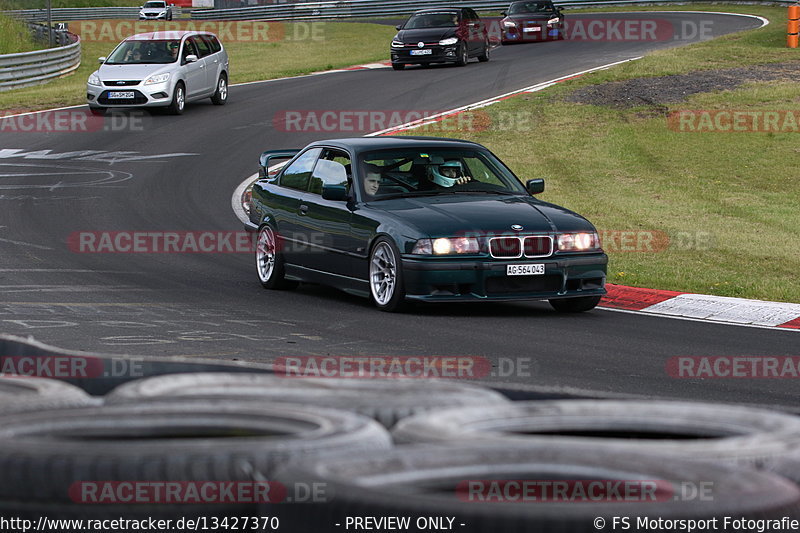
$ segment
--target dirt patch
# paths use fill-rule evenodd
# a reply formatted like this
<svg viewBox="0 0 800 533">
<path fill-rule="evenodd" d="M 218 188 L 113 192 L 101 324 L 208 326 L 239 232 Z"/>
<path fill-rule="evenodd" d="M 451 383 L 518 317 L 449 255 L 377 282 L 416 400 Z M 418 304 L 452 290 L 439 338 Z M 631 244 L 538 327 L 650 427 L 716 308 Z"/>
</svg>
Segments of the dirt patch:
<svg viewBox="0 0 800 533">
<path fill-rule="evenodd" d="M 565 97 L 566 101 L 570 102 L 622 108 L 627 108 L 645 105 L 658 106 L 662 104 L 680 102 L 693 94 L 733 89 L 747 82 L 770 81 L 778 80 L 800 82 L 800 62 L 781 63 L 738 68 L 701 71 L 680 75 L 645 78 L 637 78 L 621 82 L 614 82 L 584 87 L 576 90 Z"/>
</svg>

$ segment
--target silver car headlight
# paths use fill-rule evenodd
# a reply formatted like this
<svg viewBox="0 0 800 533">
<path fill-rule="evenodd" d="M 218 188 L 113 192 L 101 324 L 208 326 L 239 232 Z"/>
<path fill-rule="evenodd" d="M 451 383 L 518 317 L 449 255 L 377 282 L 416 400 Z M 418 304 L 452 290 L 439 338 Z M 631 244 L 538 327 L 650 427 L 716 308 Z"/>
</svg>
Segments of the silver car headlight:
<svg viewBox="0 0 800 533">
<path fill-rule="evenodd" d="M 87 81 L 89 85 L 97 86 L 101 86 L 103 84 L 102 83 L 96 70 L 95 72 L 90 75 Z"/>
<path fill-rule="evenodd" d="M 163 83 L 169 80 L 170 76 L 170 73 L 165 73 L 161 74 L 158 74 L 151 76 L 145 80 L 144 85 L 149 85 Z"/>
<path fill-rule="evenodd" d="M 452 38 L 447 38 L 439 41 L 439 45 L 444 46 L 453 45 L 457 43 L 459 38 L 455 37 L 450 37 Z"/>
<path fill-rule="evenodd" d="M 558 250 L 570 252 L 577 251 L 590 251 L 600 249 L 600 240 L 597 232 L 583 232 L 581 233 L 566 233 L 558 235 L 557 240 Z"/>
<path fill-rule="evenodd" d="M 412 254 L 421 255 L 442 255 L 465 254 L 475 254 L 480 252 L 480 245 L 478 239 L 471 237 L 456 237 L 452 238 L 420 239 L 415 245 Z"/>
</svg>

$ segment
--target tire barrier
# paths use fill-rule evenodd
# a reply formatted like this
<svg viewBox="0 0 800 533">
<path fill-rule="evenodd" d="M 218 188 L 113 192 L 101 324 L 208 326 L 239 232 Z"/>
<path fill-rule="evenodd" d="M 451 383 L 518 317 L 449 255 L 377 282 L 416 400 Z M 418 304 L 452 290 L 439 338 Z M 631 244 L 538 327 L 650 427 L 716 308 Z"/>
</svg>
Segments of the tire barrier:
<svg viewBox="0 0 800 533">
<path fill-rule="evenodd" d="M 500 405 L 510 403 L 503 395 L 483 387 L 441 380 L 401 379 L 340 379 L 281 377 L 281 374 L 205 373 L 163 375 L 161 376 L 129 382 L 110 392 L 105 401 L 110 404 L 189 398 L 232 398 L 259 401 L 267 405 L 276 401 L 348 410 L 373 418 L 388 428 L 401 419 L 412 415 L 446 407 Z"/>
<path fill-rule="evenodd" d="M 230 512 L 248 512 L 260 500 L 251 498 L 209 502 L 168 497 L 168 492 L 152 493 L 153 487 L 177 482 L 176 490 L 191 483 L 264 482 L 271 479 L 275 469 L 295 460 L 305 461 L 331 453 L 348 451 L 357 455 L 370 450 L 386 450 L 392 445 L 389 433 L 374 420 L 348 412 L 286 404 L 270 404 L 229 399 L 213 401 L 174 400 L 169 402 L 64 409 L 0 416 L 0 468 L 4 483 L 0 484 L 0 511 L 55 516 L 100 516 L 126 514 L 162 516 L 179 513 L 201 514 L 207 512 L 217 516 Z M 216 503 L 210 509 L 196 503 Z M 141 486 L 146 496 L 137 499 Z"/>
<path fill-rule="evenodd" d="M 327 502 L 289 506 L 289 518 L 298 531 L 332 531 L 334 523 L 344 526 L 355 517 L 410 517 L 409 526 L 401 531 L 430 531 L 430 518 L 454 517 L 453 530 L 471 533 L 540 531 L 569 533 L 611 531 L 611 517 L 627 517 L 633 527 L 638 516 L 666 520 L 719 520 L 716 530 L 729 531 L 734 528 L 723 526 L 722 517 L 732 516 L 750 519 L 781 519 L 799 516 L 800 488 L 780 476 L 736 466 L 701 463 L 649 453 L 629 453 L 622 449 L 541 442 L 524 445 L 494 442 L 487 445 L 449 445 L 400 447 L 385 453 L 368 452 L 357 458 L 293 465 L 277 473 L 281 483 L 324 483 L 330 496 Z M 704 496 L 686 494 L 686 486 L 712 487 Z M 617 523 L 615 529 L 624 529 L 624 524 Z"/>
<path fill-rule="evenodd" d="M 517 402 L 506 406 L 451 409 L 419 415 L 402 420 L 392 431 L 397 443 L 441 442 L 493 440 L 499 446 L 541 442 L 582 443 L 627 453 L 639 450 L 671 457 L 731 463 L 767 469 L 773 468 L 777 461 L 800 455 L 800 417 L 766 410 L 730 405 L 689 402 L 642 401 L 630 402 L 611 400 L 586 401 L 582 400 Z"/>
</svg>

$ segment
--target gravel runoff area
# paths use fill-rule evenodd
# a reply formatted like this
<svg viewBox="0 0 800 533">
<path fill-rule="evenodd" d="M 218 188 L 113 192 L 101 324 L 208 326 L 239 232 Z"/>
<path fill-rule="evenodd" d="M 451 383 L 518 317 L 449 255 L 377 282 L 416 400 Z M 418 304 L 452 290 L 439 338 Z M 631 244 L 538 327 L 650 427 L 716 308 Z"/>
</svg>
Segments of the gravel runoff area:
<svg viewBox="0 0 800 533">
<path fill-rule="evenodd" d="M 800 61 L 787 62 L 736 68 L 698 71 L 686 74 L 632 79 L 620 82 L 612 82 L 580 88 L 566 96 L 565 100 L 570 102 L 623 108 L 679 102 L 692 94 L 728 90 L 733 89 L 745 83 L 776 80 L 800 82 Z"/>
</svg>

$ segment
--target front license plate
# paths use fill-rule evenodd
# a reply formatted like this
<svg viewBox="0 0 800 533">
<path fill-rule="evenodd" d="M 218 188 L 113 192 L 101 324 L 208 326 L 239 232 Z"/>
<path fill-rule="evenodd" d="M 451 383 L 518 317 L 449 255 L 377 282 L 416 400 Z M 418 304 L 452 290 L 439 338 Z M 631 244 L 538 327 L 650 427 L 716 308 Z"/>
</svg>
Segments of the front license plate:
<svg viewBox="0 0 800 533">
<path fill-rule="evenodd" d="M 410 55 L 431 55 L 433 50 L 429 49 L 422 49 L 420 50 L 412 50 L 410 51 Z"/>
<path fill-rule="evenodd" d="M 132 99 L 136 96 L 134 96 L 134 92 L 127 91 L 125 92 L 109 92 L 108 94 L 108 98 L 111 99 Z"/>
<path fill-rule="evenodd" d="M 507 276 L 533 275 L 543 275 L 545 272 L 544 264 L 512 264 L 507 266 Z"/>
<path fill-rule="evenodd" d="M 533 27 L 524 27 L 523 30 L 525 32 L 537 32 L 541 31 L 541 28 L 537 26 Z"/>
</svg>

